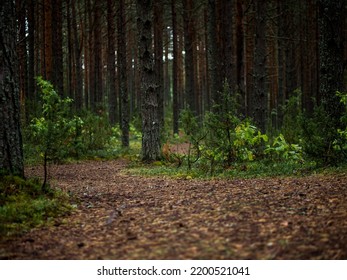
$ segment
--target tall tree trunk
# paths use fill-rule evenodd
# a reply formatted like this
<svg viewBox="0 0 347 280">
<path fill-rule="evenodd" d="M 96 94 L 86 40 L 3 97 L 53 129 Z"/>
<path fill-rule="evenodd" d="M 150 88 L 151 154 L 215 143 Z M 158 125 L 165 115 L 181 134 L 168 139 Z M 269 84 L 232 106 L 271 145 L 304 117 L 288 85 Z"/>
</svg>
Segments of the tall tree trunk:
<svg viewBox="0 0 347 280">
<path fill-rule="evenodd" d="M 185 65 L 185 95 L 188 106 L 196 115 L 197 113 L 196 95 L 195 86 L 195 62 L 194 58 L 195 54 L 194 50 L 195 46 L 195 31 L 193 14 L 194 4 L 192 0 L 182 0 L 183 6 L 184 35 Z"/>
<path fill-rule="evenodd" d="M 266 40 L 265 36 L 266 24 L 266 0 L 258 0 L 255 4 L 256 6 L 255 21 L 255 37 L 254 60 L 254 69 L 253 73 L 254 85 L 254 94 L 251 101 L 252 108 L 251 109 L 251 113 L 254 120 L 262 132 L 265 132 L 266 127 L 267 115 L 267 101 L 266 78 Z"/>
<path fill-rule="evenodd" d="M 52 82 L 54 86 L 57 90 L 62 97 L 64 94 L 63 61 L 63 51 L 62 16 L 62 0 L 52 0 L 52 62 L 54 66 L 52 70 Z"/>
<path fill-rule="evenodd" d="M 221 63 L 222 61 L 221 69 L 223 76 L 222 83 L 227 82 L 230 89 L 235 90 L 235 79 L 233 75 L 234 68 L 233 55 L 233 49 L 232 40 L 233 36 L 232 31 L 232 22 L 233 16 L 232 18 L 233 12 L 232 14 L 233 4 L 234 0 L 222 0 L 221 23 L 221 33 L 223 45 L 222 52 L 222 56 Z"/>
<path fill-rule="evenodd" d="M 3 0 L 0 9 L 0 121 L 0 174 L 12 174 L 24 177 L 23 153 L 22 148 L 22 141 L 20 123 L 19 86 L 18 69 L 18 60 L 16 52 L 16 36 L 17 32 L 16 25 L 16 19 L 14 1 L 8 0 Z"/>
<path fill-rule="evenodd" d="M 161 159 L 160 144 L 160 129 L 158 114 L 158 100 L 156 92 L 157 87 L 154 61 L 153 57 L 152 38 L 152 0 L 137 0 L 137 15 L 138 37 L 139 57 L 141 77 L 141 94 L 142 92 L 141 100 L 142 130 L 142 161 L 151 161 Z"/>
<path fill-rule="evenodd" d="M 319 28 L 320 34 L 319 47 L 320 69 L 319 75 L 320 87 L 320 93 L 325 110 L 332 121 L 331 125 L 336 127 L 339 124 L 342 111 L 342 107 L 339 101 L 339 97 L 336 96 L 336 91 L 340 91 L 344 90 L 343 79 L 344 67 L 344 63 L 343 59 L 344 55 L 344 47 L 343 26 L 345 15 L 345 0 L 319 0 Z"/>
<path fill-rule="evenodd" d="M 53 59 L 53 49 L 52 42 L 53 44 L 52 25 L 52 0 L 44 0 L 44 54 L 44 78 L 52 83 Z"/>
<path fill-rule="evenodd" d="M 242 0 L 237 0 L 236 6 L 236 39 L 235 37 L 236 43 L 236 83 L 237 87 L 240 91 L 244 90 L 243 86 L 242 73 L 244 59 L 243 54 L 243 43 L 244 37 L 243 39 L 244 34 L 243 21 L 243 7 Z"/>
<path fill-rule="evenodd" d="M 74 44 L 73 48 L 74 54 L 75 76 L 76 80 L 75 96 L 75 102 L 74 102 L 76 110 L 79 111 L 84 107 L 83 104 L 84 104 L 83 95 L 83 80 L 82 65 L 82 61 L 81 57 L 82 51 L 81 41 L 79 38 L 77 21 L 76 6 L 74 5 L 78 4 L 74 1 L 73 0 L 71 4 L 72 6 L 72 16 L 73 36 L 73 40 Z"/>
<path fill-rule="evenodd" d="M 324 146 L 326 159 L 328 162 L 336 160 L 334 157 L 330 159 L 330 153 L 332 150 L 332 143 L 336 136 L 336 130 L 341 127 L 341 118 L 343 107 L 339 100 L 339 98 L 335 92 L 344 90 L 344 60 L 343 62 L 344 54 L 343 24 L 345 17 L 345 0 L 319 0 L 319 31 L 320 35 L 319 42 L 319 56 L 320 62 L 319 75 L 321 100 L 327 116 L 327 121 L 325 127 L 321 127 L 325 136 L 325 141 Z"/>
<path fill-rule="evenodd" d="M 160 126 L 161 131 L 164 126 L 164 81 L 163 70 L 164 72 L 163 63 L 163 5 L 161 0 L 154 0 L 154 47 L 155 71 L 157 79 L 157 83 L 158 87 L 156 89 L 157 94 L 158 98 L 158 110 Z"/>
<path fill-rule="evenodd" d="M 117 58 L 118 66 L 118 75 L 120 99 L 121 119 L 122 141 L 122 147 L 129 147 L 129 100 L 127 86 L 128 88 L 127 75 L 127 56 L 126 35 L 127 33 L 126 24 L 125 1 L 123 0 L 119 0 L 118 27 L 118 47 Z"/>
<path fill-rule="evenodd" d="M 208 60 L 209 64 L 209 70 L 211 90 L 212 100 L 216 105 L 221 103 L 220 97 L 220 93 L 222 90 L 222 85 L 220 63 L 220 54 L 218 46 L 217 34 L 217 23 L 216 4 L 216 0 L 209 0 L 208 3 L 209 18 L 208 19 L 208 52 L 209 56 Z"/>
<path fill-rule="evenodd" d="M 26 29 L 26 2 L 21 0 L 16 1 L 16 11 L 18 18 L 18 37 L 17 52 L 19 63 L 19 90 L 21 103 L 24 103 L 27 96 L 27 90 L 28 92 L 27 83 L 27 52 Z"/>
<path fill-rule="evenodd" d="M 95 73 L 94 80 L 95 78 L 94 87 L 95 85 L 94 94 L 94 110 L 99 113 L 103 106 L 103 78 L 102 55 L 102 26 L 101 19 L 102 15 L 101 8 L 102 2 L 96 1 L 94 5 L 94 23 L 93 21 L 94 27 L 93 31 L 94 41 L 94 56 L 95 70 L 94 75 Z"/>
<path fill-rule="evenodd" d="M 114 19 L 115 15 L 114 6 L 114 1 L 110 0 L 107 0 L 107 32 L 108 36 L 107 41 L 108 39 L 107 58 L 107 82 L 108 100 L 109 114 L 109 118 L 111 125 L 115 125 L 117 118 L 117 111 L 118 103 L 117 105 L 116 86 L 116 78 L 115 59 L 116 61 L 115 52 L 115 23 Z"/>
<path fill-rule="evenodd" d="M 175 1 L 172 1 L 171 4 L 172 21 L 173 37 L 172 36 L 173 43 L 173 57 L 172 66 L 173 86 L 173 90 L 172 88 L 173 94 L 173 133 L 178 134 L 179 132 L 179 103 L 178 97 L 179 99 L 178 86 L 178 70 L 179 72 L 178 65 L 178 50 L 177 21 L 177 17 L 176 6 Z"/>
<path fill-rule="evenodd" d="M 26 121 L 28 122 L 33 111 L 33 105 L 37 102 L 37 98 L 35 94 L 35 56 L 35 5 L 34 0 L 29 0 L 28 7 L 28 90 L 26 98 Z"/>
<path fill-rule="evenodd" d="M 88 92 L 89 98 L 89 103 L 89 107 L 94 113 L 96 110 L 95 98 L 96 92 L 96 77 L 95 79 L 96 73 L 95 57 L 94 38 L 94 33 L 93 28 L 95 28 L 95 23 L 94 25 L 93 17 L 92 0 L 85 0 L 87 1 L 86 8 L 87 6 L 88 24 L 88 32 L 86 37 L 88 44 L 88 52 L 89 56 L 88 63 L 89 67 L 88 68 L 88 82 L 89 88 Z"/>
</svg>

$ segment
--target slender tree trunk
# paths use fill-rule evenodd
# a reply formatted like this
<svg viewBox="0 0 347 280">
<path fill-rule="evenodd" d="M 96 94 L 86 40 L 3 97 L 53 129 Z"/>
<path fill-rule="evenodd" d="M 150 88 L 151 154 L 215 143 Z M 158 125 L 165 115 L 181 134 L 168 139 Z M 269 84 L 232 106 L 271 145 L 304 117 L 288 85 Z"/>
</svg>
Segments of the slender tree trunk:
<svg viewBox="0 0 347 280">
<path fill-rule="evenodd" d="M 156 89 L 157 94 L 158 98 L 158 110 L 160 126 L 161 131 L 164 126 L 164 78 L 163 73 L 164 75 L 163 60 L 163 5 L 161 0 L 154 0 L 154 47 L 155 71 L 157 79 L 157 83 L 158 87 Z"/>
<path fill-rule="evenodd" d="M 138 36 L 139 56 L 141 79 L 141 102 L 142 130 L 142 161 L 151 161 L 161 159 L 160 144 L 160 127 L 158 113 L 158 100 L 156 92 L 156 88 L 158 87 L 156 78 L 152 44 L 152 9 L 153 5 L 151 0 L 137 0 L 137 16 Z"/>
<path fill-rule="evenodd" d="M 236 9 L 236 39 L 235 37 L 236 43 L 236 84 L 239 90 L 243 92 L 243 87 L 242 74 L 244 58 L 243 55 L 244 51 L 243 50 L 244 31 L 243 24 L 243 7 L 242 0 L 237 0 Z"/>
<path fill-rule="evenodd" d="M 83 107 L 84 102 L 83 97 L 83 83 L 82 62 L 81 58 L 82 50 L 81 41 L 78 32 L 77 20 L 76 7 L 75 5 L 77 4 L 74 0 L 71 5 L 72 5 L 72 25 L 73 27 L 74 57 L 76 83 L 75 94 L 75 107 L 77 111 L 80 111 L 84 106 Z"/>
<path fill-rule="evenodd" d="M 256 5 L 255 41 L 254 56 L 254 69 L 253 73 L 254 85 L 254 94 L 252 98 L 251 105 L 252 103 L 251 113 L 254 120 L 262 132 L 265 132 L 266 127 L 267 115 L 267 102 L 266 79 L 266 40 L 265 36 L 266 24 L 266 0 L 258 0 L 255 5 Z"/>
<path fill-rule="evenodd" d="M 127 32 L 126 27 L 125 0 L 120 0 L 119 3 L 118 26 L 118 50 L 117 54 L 118 60 L 118 67 L 119 87 L 120 99 L 121 119 L 122 141 L 122 147 L 129 147 L 129 99 L 127 87 L 128 86 L 127 75 L 127 57 L 126 36 Z"/>
<path fill-rule="evenodd" d="M 19 85 L 18 68 L 18 58 L 16 52 L 16 36 L 17 32 L 16 25 L 16 19 L 14 1 L 8 0 L 3 0 L 0 6 L 0 121 L 0 174 L 12 174 L 24 177 L 23 153 L 22 148 L 22 141 L 20 123 Z"/>
<path fill-rule="evenodd" d="M 222 0 L 221 27 L 221 36 L 222 36 L 221 40 L 223 43 L 222 53 L 222 57 L 221 62 L 222 62 L 221 69 L 223 76 L 222 83 L 227 82 L 230 89 L 235 89 L 235 79 L 233 75 L 234 68 L 233 55 L 233 49 L 232 40 L 233 36 L 232 32 L 233 14 L 232 12 L 234 0 Z"/>
<path fill-rule="evenodd" d="M 94 87 L 95 85 L 94 92 L 94 108 L 95 112 L 100 113 L 103 108 L 103 78 L 102 55 L 102 33 L 101 16 L 102 18 L 101 6 L 102 2 L 96 0 L 94 7 L 94 19 L 93 23 L 94 27 L 93 31 L 94 43 L 94 61 L 95 65 L 94 80 L 95 78 Z"/>
<path fill-rule="evenodd" d="M 209 63 L 209 70 L 211 90 L 212 100 L 216 105 L 221 103 L 220 97 L 220 93 L 222 90 L 222 85 L 220 63 L 220 54 L 218 46 L 217 31 L 217 25 L 216 4 L 216 0 L 209 0 L 208 3 L 209 18 L 208 21 L 208 51 L 209 57 L 208 61 Z"/>
<path fill-rule="evenodd" d="M 18 16 L 18 37 L 17 52 L 19 63 L 19 87 L 20 99 L 22 104 L 24 103 L 27 96 L 27 90 L 28 92 L 27 83 L 27 52 L 26 29 L 26 2 L 21 0 L 16 1 L 16 12 Z M 23 106 L 24 110 L 26 108 Z"/>
<path fill-rule="evenodd" d="M 53 49 L 52 42 L 53 44 L 52 25 L 52 0 L 44 0 L 44 54 L 44 78 L 48 81 L 53 82 L 52 78 L 53 64 L 53 57 L 52 51 L 53 53 Z"/>
<path fill-rule="evenodd" d="M 118 103 L 117 105 L 116 86 L 116 74 L 115 63 L 116 59 L 115 54 L 115 23 L 114 19 L 115 15 L 114 6 L 114 1 L 110 0 L 107 0 L 107 32 L 108 36 L 107 41 L 108 39 L 107 60 L 107 78 L 108 100 L 109 114 L 109 118 L 111 125 L 115 125 L 117 119 L 117 111 Z"/>
<path fill-rule="evenodd" d="M 185 66 L 185 97 L 188 105 L 190 109 L 195 114 L 197 114 L 196 96 L 195 87 L 195 64 L 194 58 L 195 54 L 194 50 L 195 44 L 195 38 L 194 17 L 193 13 L 194 5 L 192 0 L 182 0 L 183 8 L 184 33 L 184 40 L 185 60 L 184 58 Z"/>
<path fill-rule="evenodd" d="M 63 65 L 63 51 L 62 16 L 62 0 L 52 0 L 52 61 L 53 65 L 52 72 L 52 82 L 60 96 L 64 96 L 64 88 Z"/>
<path fill-rule="evenodd" d="M 177 30 L 177 17 L 176 6 L 175 1 L 172 1 L 171 4 L 172 22 L 173 36 L 172 41 L 173 39 L 173 58 L 172 65 L 173 87 L 173 133 L 178 134 L 179 132 L 179 111 L 178 94 L 179 96 L 178 89 L 178 70 L 179 72 L 178 65 L 178 44 L 177 39 L 178 41 Z"/>
<path fill-rule="evenodd" d="M 89 67 L 88 68 L 88 82 L 89 88 L 88 92 L 89 96 L 89 105 L 90 109 L 94 112 L 96 112 L 96 100 L 95 102 L 96 96 L 95 98 L 96 92 L 96 74 L 95 51 L 96 51 L 94 47 L 94 33 L 93 28 L 95 28 L 95 25 L 93 19 L 92 0 L 86 0 L 87 2 L 88 27 L 88 32 L 86 37 L 88 44 L 88 52 L 89 56 L 88 63 Z"/>
<path fill-rule="evenodd" d="M 26 98 L 26 121 L 29 122 L 30 117 L 33 112 L 33 106 L 37 100 L 35 93 L 35 79 L 34 81 L 35 75 L 35 5 L 34 0 L 29 0 L 28 7 L 28 90 Z"/>
</svg>

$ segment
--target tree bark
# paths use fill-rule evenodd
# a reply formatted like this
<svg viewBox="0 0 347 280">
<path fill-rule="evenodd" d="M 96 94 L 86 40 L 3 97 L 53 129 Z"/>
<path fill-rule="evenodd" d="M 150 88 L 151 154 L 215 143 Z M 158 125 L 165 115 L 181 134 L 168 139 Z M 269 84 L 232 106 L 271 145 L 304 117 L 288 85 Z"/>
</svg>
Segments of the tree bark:
<svg viewBox="0 0 347 280">
<path fill-rule="evenodd" d="M 60 96 L 64 96 L 64 87 L 63 64 L 63 48 L 62 13 L 62 0 L 52 0 L 52 41 L 52 61 L 53 65 L 52 72 L 52 82 L 58 92 Z"/>
<path fill-rule="evenodd" d="M 0 170 L 1 174 L 9 174 L 18 175 L 24 177 L 22 142 L 20 123 L 19 87 L 18 68 L 18 60 L 16 52 L 16 21 L 14 1 L 8 0 L 3 0 L 0 9 L 0 121 Z"/>
<path fill-rule="evenodd" d="M 267 104 L 266 77 L 266 42 L 265 33 L 266 27 L 266 0 L 258 0 L 255 4 L 256 6 L 255 21 L 255 33 L 254 62 L 254 69 L 253 73 L 254 85 L 254 94 L 251 101 L 250 105 L 252 105 L 251 112 L 253 118 L 259 128 L 264 133 L 266 128 L 267 114 Z"/>
<path fill-rule="evenodd" d="M 116 60 L 115 53 L 115 22 L 114 18 L 115 16 L 114 5 L 114 1 L 110 0 L 107 0 L 107 34 L 108 36 L 107 41 L 108 45 L 107 50 L 107 87 L 108 97 L 109 119 L 111 125 L 115 125 L 117 119 L 117 111 L 118 103 L 117 105 L 116 86 L 116 73 L 115 64 Z"/>
<path fill-rule="evenodd" d="M 345 0 L 319 0 L 319 30 L 320 34 L 319 43 L 319 57 L 320 61 L 319 76 L 320 85 L 319 89 L 325 111 L 331 119 L 332 123 L 331 125 L 336 128 L 340 122 L 340 118 L 342 113 L 342 106 L 339 101 L 339 97 L 336 96 L 336 91 L 340 91 L 344 90 L 343 80 L 344 68 L 344 63 L 343 59 L 344 55 L 344 49 L 343 26 L 345 15 Z"/>
<path fill-rule="evenodd" d="M 175 1 L 172 1 L 171 5 L 172 21 L 173 39 L 172 37 L 173 43 L 173 59 L 172 64 L 173 86 L 172 92 L 173 96 L 173 133 L 178 134 L 179 132 L 179 108 L 178 77 L 179 72 L 178 65 L 178 41 L 177 43 L 178 38 L 177 33 L 178 35 L 177 24 L 177 17 L 176 6 Z"/>
<path fill-rule="evenodd" d="M 154 0 L 154 47 L 155 71 L 157 79 L 157 83 L 158 87 L 156 89 L 158 101 L 158 110 L 160 125 L 161 130 L 164 126 L 164 85 L 163 50 L 163 5 L 161 0 Z"/>
<path fill-rule="evenodd" d="M 127 61 L 126 30 L 126 23 L 125 4 L 125 0 L 120 0 L 119 3 L 118 26 L 118 50 L 117 54 L 118 60 L 118 64 L 119 90 L 121 102 L 120 101 L 121 115 L 122 144 L 123 147 L 129 147 L 129 103 L 127 73 Z"/>
<path fill-rule="evenodd" d="M 157 85 L 156 78 L 152 44 L 152 0 L 137 0 L 137 16 L 138 38 L 139 57 L 141 80 L 141 105 L 142 127 L 142 161 L 153 161 L 161 158 L 160 145 L 160 129 L 158 113 L 158 98 L 156 92 Z"/>
<path fill-rule="evenodd" d="M 185 96 L 189 109 L 195 114 L 197 114 L 197 108 L 195 84 L 195 62 L 194 58 L 195 54 L 194 47 L 195 49 L 195 31 L 193 14 L 194 4 L 192 0 L 182 0 L 183 8 L 183 13 L 184 35 L 184 46 L 185 54 L 184 58 L 185 66 Z"/>
</svg>

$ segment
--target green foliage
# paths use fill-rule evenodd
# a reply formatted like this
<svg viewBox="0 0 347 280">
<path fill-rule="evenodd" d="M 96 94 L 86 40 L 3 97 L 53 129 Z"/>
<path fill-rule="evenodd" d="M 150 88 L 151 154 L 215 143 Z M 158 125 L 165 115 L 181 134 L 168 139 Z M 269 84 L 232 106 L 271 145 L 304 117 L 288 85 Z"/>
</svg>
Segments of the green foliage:
<svg viewBox="0 0 347 280">
<path fill-rule="evenodd" d="M 333 144 L 334 146 L 334 150 L 337 152 L 342 154 L 345 159 L 347 158 L 347 93 L 337 92 L 337 96 L 340 97 L 340 101 L 344 106 L 344 112 L 341 118 L 341 128 L 338 128 L 337 131 L 338 134 Z"/>
<path fill-rule="evenodd" d="M 61 98 L 54 89 L 51 83 L 38 76 L 37 83 L 41 90 L 41 109 L 31 121 L 29 126 L 24 129 L 24 149 L 27 162 L 37 162 L 37 154 L 43 160 L 45 165 L 49 161 L 59 162 L 71 158 L 109 157 L 117 155 L 120 151 L 120 142 L 121 132 L 118 126 L 112 127 L 109 122 L 107 114 L 102 109 L 96 114 L 89 111 L 83 111 L 76 115 L 71 107 L 73 100 L 69 98 Z M 133 126 L 131 132 L 136 137 L 140 137 L 138 132 Z"/>
<path fill-rule="evenodd" d="M 187 160 L 188 169 L 191 169 L 192 165 L 200 159 L 201 155 L 202 145 L 201 147 L 202 142 L 206 136 L 206 132 L 198 118 L 198 117 L 193 114 L 191 110 L 187 109 L 181 111 L 180 121 L 182 128 L 187 137 L 189 143 L 189 147 L 188 151 Z"/>
<path fill-rule="evenodd" d="M 110 142 L 112 139 L 114 143 L 116 138 L 120 139 L 120 130 L 117 128 L 112 128 L 105 113 L 101 114 L 96 114 L 89 111 L 86 111 L 81 113 L 80 117 L 81 121 L 77 130 L 75 130 L 79 132 L 76 135 L 78 136 L 76 140 L 79 145 L 81 153 L 85 155 L 92 151 L 98 151 L 104 149 Z"/>
<path fill-rule="evenodd" d="M 78 149 L 78 132 L 83 123 L 83 121 L 77 116 L 70 117 L 70 106 L 73 100 L 69 98 L 62 99 L 57 93 L 50 82 L 44 80 L 40 77 L 37 77 L 37 83 L 41 90 L 42 111 L 40 116 L 32 119 L 30 126 L 31 132 L 31 141 L 37 145 L 35 145 L 38 153 L 45 160 L 53 160 L 58 161 L 67 156 L 71 151 L 71 149 Z M 72 145 L 76 143 L 76 147 Z"/>
<path fill-rule="evenodd" d="M 323 105 L 316 106 L 314 110 L 313 116 L 309 116 L 301 115 L 300 119 L 301 129 L 300 131 L 303 145 L 303 149 L 307 156 L 315 160 L 322 165 L 332 164 L 334 165 L 346 161 L 347 157 L 347 110 L 346 99 L 347 101 L 346 93 L 337 92 L 337 94 L 340 98 L 341 103 L 345 105 L 345 110 L 342 116 L 339 124 L 333 121 L 324 109 Z"/>
<path fill-rule="evenodd" d="M 303 159 L 302 148 L 300 145 L 296 144 L 289 144 L 286 140 L 282 134 L 279 135 L 279 136 L 275 138 L 272 144 L 273 145 L 267 145 L 265 150 L 264 151 L 265 155 L 269 155 L 274 159 L 279 161 L 281 160 L 299 162 L 297 163 L 303 162 Z"/>
<path fill-rule="evenodd" d="M 47 223 L 54 218 L 68 213 L 72 210 L 67 195 L 57 190 L 47 188 L 45 192 L 42 191 L 41 186 L 38 181 L 34 179 L 30 180 L 25 180 L 18 177 L 6 176 L 0 178 L 0 235 L 5 237 L 15 234 L 19 234 L 33 227 Z"/>
<path fill-rule="evenodd" d="M 300 141 L 301 129 L 300 122 L 300 118 L 302 115 L 302 106 L 301 102 L 302 98 L 302 93 L 300 89 L 297 89 L 281 108 L 281 112 L 283 113 L 283 123 L 281 128 L 281 132 L 285 138 L 289 143 L 297 143 Z"/>
</svg>

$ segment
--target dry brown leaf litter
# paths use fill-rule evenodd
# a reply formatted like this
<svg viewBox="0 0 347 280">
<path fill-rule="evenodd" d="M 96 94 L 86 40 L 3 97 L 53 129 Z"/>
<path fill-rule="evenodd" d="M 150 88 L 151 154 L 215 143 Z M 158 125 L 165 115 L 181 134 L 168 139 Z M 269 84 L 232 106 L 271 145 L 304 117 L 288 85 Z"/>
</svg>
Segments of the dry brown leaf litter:
<svg viewBox="0 0 347 280">
<path fill-rule="evenodd" d="M 0 242 L 0 259 L 6 259 L 347 259 L 347 174 L 331 175 L 327 176 L 319 175 L 302 178 L 296 178 L 213 180 L 208 181 L 160 178 L 149 178 L 125 175 L 126 161 L 101 161 L 53 166 L 49 169 L 52 183 L 75 197 L 78 207 L 75 212 L 56 221 L 54 226 L 34 229 L 29 233 L 15 239 Z M 41 169 L 32 167 L 27 170 L 28 175 L 38 175 Z"/>
</svg>

